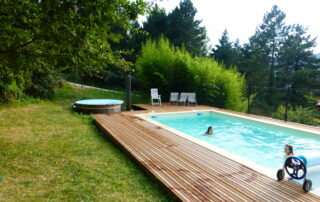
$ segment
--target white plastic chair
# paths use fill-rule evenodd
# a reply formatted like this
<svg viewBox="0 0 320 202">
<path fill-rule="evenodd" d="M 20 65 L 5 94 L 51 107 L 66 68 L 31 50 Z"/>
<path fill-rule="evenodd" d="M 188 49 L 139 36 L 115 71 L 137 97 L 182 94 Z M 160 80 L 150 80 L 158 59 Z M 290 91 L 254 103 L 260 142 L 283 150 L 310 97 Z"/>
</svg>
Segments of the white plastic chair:
<svg viewBox="0 0 320 202">
<path fill-rule="evenodd" d="M 151 104 L 154 105 L 161 105 L 161 95 L 158 94 L 158 89 L 156 88 L 152 88 L 151 91 Z M 155 102 L 153 101 L 157 100 L 157 102 Z"/>
<path fill-rule="evenodd" d="M 178 100 L 179 94 L 178 92 L 171 92 L 170 97 L 169 104 L 171 104 L 171 102 L 175 103 L 177 105 L 178 104 Z"/>
</svg>

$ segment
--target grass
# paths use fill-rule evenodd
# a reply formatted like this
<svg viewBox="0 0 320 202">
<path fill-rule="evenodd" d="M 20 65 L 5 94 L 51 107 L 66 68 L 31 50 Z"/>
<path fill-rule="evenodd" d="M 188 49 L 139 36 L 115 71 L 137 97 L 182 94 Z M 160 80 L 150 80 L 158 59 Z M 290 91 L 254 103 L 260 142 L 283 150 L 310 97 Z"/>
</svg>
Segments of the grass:
<svg viewBox="0 0 320 202">
<path fill-rule="evenodd" d="M 58 201 L 167 201 L 173 199 L 161 189 L 158 184 L 145 175 L 139 167 L 124 153 L 118 149 L 115 145 L 96 129 L 91 116 L 74 113 L 71 109 L 71 104 L 76 100 L 86 98 L 107 98 L 124 99 L 124 92 L 108 92 L 97 90 L 72 87 L 71 85 L 64 85 L 64 87 L 57 90 L 54 99 L 46 101 L 34 99 L 17 102 L 9 106 L 1 106 L 0 111 L 0 178 L 4 179 L 0 184 L 0 201 L 41 201 L 45 200 Z M 133 96 L 133 102 L 146 102 L 145 97 Z"/>
</svg>

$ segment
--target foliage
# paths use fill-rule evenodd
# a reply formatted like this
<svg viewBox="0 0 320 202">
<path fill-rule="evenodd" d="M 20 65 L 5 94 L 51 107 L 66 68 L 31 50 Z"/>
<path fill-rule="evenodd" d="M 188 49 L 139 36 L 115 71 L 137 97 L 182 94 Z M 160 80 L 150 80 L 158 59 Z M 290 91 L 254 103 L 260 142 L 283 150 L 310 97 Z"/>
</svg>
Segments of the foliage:
<svg viewBox="0 0 320 202">
<path fill-rule="evenodd" d="M 153 39 L 156 39 L 161 37 L 161 36 L 166 34 L 168 29 L 169 29 L 168 15 L 166 14 L 165 10 L 158 7 L 158 5 L 155 5 L 155 6 L 151 11 L 147 17 L 147 19 L 144 23 L 143 21 L 143 30 L 147 32 L 149 37 Z"/>
<path fill-rule="evenodd" d="M 1 32 L 0 39 L 0 101 L 6 101 L 10 97 L 17 97 L 17 93 L 8 87 L 14 85 L 21 91 L 31 92 L 29 91 L 38 87 L 31 87 L 34 83 L 36 74 L 51 71 L 57 72 L 67 69 L 75 69 L 79 74 L 96 72 L 108 64 L 115 64 L 127 66 L 129 65 L 111 49 L 110 43 L 119 41 L 122 35 L 113 31 L 114 24 L 129 30 L 130 24 L 130 20 L 135 20 L 139 14 L 143 13 L 145 5 L 142 0 L 131 1 L 127 0 L 121 0 L 111 3 L 107 0 L 85 1 L 53 0 L 53 1 L 13 0 L 11 1 L 1 1 L 0 9 L 0 28 Z M 37 91 L 30 93 L 40 95 Z"/>
<path fill-rule="evenodd" d="M 279 63 L 278 58 L 280 48 L 286 36 L 286 28 L 284 24 L 285 13 L 280 10 L 277 6 L 273 6 L 270 12 L 268 12 L 264 15 L 263 22 L 256 30 L 256 32 L 250 39 L 250 48 L 252 51 L 252 57 L 257 57 L 258 60 L 254 60 L 252 61 L 255 65 L 259 65 L 263 68 L 267 70 L 266 72 L 267 74 L 262 79 L 266 79 L 269 87 L 274 87 L 275 66 Z"/>
<path fill-rule="evenodd" d="M 309 106 L 315 106 L 319 100 L 319 96 L 318 96 L 311 92 L 307 93 L 306 92 L 303 96 L 306 101 L 306 105 Z M 320 115 L 319 113 L 319 117 L 320 119 Z"/>
<path fill-rule="evenodd" d="M 320 125 L 320 116 L 319 109 L 315 108 L 315 105 L 319 99 L 319 97 L 312 93 L 306 93 L 302 96 L 304 100 L 304 101 L 303 105 L 297 106 L 295 106 L 289 105 L 288 110 L 288 121 L 311 125 L 318 126 Z M 272 115 L 273 118 L 282 119 L 284 119 L 285 113 L 285 107 L 281 104 L 277 109 Z"/>
<path fill-rule="evenodd" d="M 167 98 L 170 92 L 187 92 L 194 91 L 197 93 L 198 101 L 201 103 L 222 107 L 239 111 L 244 111 L 246 106 L 245 101 L 245 84 L 244 77 L 233 69 L 227 70 L 217 62 L 209 58 L 193 57 L 184 50 L 171 46 L 167 39 L 162 38 L 157 41 L 148 40 L 147 43 L 143 45 L 142 52 L 136 63 L 137 69 L 137 75 L 145 89 L 149 89 L 154 87 L 158 88 L 164 98 Z"/>
<path fill-rule="evenodd" d="M 237 41 L 234 43 L 230 41 L 229 36 L 227 30 L 225 30 L 219 40 L 219 45 L 216 45 L 216 47 L 212 49 L 212 51 L 211 56 L 220 63 L 227 65 L 225 66 L 227 67 L 238 66 L 241 55 L 241 48 L 239 42 L 240 41 Z"/>
<path fill-rule="evenodd" d="M 319 116 L 318 119 L 316 115 L 316 114 L 320 112 L 317 109 L 313 108 L 308 108 L 300 106 L 299 106 L 292 108 L 292 106 L 289 106 L 287 117 L 288 117 L 288 121 L 295 122 L 303 124 L 319 126 L 320 122 Z M 282 119 L 283 121 L 285 114 L 285 107 L 282 105 L 280 105 L 277 109 L 277 111 L 272 114 L 272 117 L 278 119 Z"/>
<path fill-rule="evenodd" d="M 255 34 L 250 38 L 250 42 L 247 46 L 250 55 L 247 61 L 247 66 L 256 66 L 257 72 L 259 75 L 263 68 L 265 73 L 263 77 L 258 79 L 259 80 L 264 79 L 268 85 L 268 87 L 282 87 L 286 84 L 291 83 L 294 88 L 297 82 L 294 79 L 296 73 L 299 74 L 299 71 L 308 69 L 316 73 L 316 68 L 319 67 L 320 61 L 316 59 L 312 52 L 312 48 L 316 46 L 315 38 L 311 38 L 311 36 L 306 33 L 307 29 L 298 24 L 290 25 L 286 25 L 284 20 L 286 16 L 284 12 L 282 11 L 275 5 L 271 10 L 264 15 L 263 22 L 257 29 Z M 259 82 L 261 81 L 253 81 L 253 83 Z M 250 73 L 255 74 L 254 70 Z"/>
<path fill-rule="evenodd" d="M 170 40 L 170 43 L 181 48 L 184 47 L 191 55 L 196 56 L 206 56 L 208 51 L 207 46 L 208 41 L 205 27 L 200 26 L 202 20 L 196 20 L 195 17 L 197 11 L 190 0 L 182 0 L 179 5 L 179 7 L 176 7 L 170 14 L 166 14 L 164 10 L 160 8 L 156 5 L 150 13 L 151 14 L 147 17 L 147 21 L 143 23 L 143 30 L 149 33 L 149 37 L 152 39 L 158 39 L 162 35 Z"/>
<path fill-rule="evenodd" d="M 291 85 L 289 101 L 293 107 L 303 105 L 306 101 L 303 94 L 307 88 L 312 89 L 317 89 L 320 84 L 319 74 L 320 60 L 315 57 L 312 50 L 315 45 L 315 39 L 307 34 L 307 29 L 298 24 L 288 25 L 285 22 L 286 14 L 275 5 L 271 10 L 264 15 L 262 24 L 258 26 L 254 35 L 249 39 L 249 43 L 244 45 L 241 49 L 241 54 L 240 61 L 236 62 L 238 70 L 245 75 L 247 81 L 250 86 L 264 87 L 263 93 L 259 92 L 254 102 L 264 111 L 269 114 L 285 101 L 285 94 L 282 90 L 287 84 Z"/>
<path fill-rule="evenodd" d="M 200 26 L 202 20 L 195 20 L 195 16 L 197 12 L 196 8 L 192 4 L 191 0 L 184 0 L 180 2 L 179 7 L 176 7 L 172 12 L 168 14 L 168 21 L 169 27 L 167 31 L 166 37 L 170 40 L 173 45 L 180 47 L 184 46 L 189 53 L 194 56 L 207 56 L 207 38 L 206 31 L 205 27 Z"/>
<path fill-rule="evenodd" d="M 31 80 L 25 87 L 24 93 L 25 92 L 29 95 L 36 97 L 48 98 L 52 97 L 54 93 L 53 89 L 57 86 L 57 82 L 59 77 L 58 73 L 53 70 L 50 69 L 45 72 L 42 72 L 34 71 L 31 76 L 30 80 Z"/>
</svg>

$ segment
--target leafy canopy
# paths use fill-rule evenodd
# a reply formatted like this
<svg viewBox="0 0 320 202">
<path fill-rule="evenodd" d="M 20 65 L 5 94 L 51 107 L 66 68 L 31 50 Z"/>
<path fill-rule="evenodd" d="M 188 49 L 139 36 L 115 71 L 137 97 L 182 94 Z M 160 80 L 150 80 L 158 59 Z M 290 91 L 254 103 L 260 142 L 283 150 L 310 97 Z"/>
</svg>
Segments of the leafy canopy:
<svg viewBox="0 0 320 202">
<path fill-rule="evenodd" d="M 30 0 L 13 0 L 11 1 L 1 1 L 0 8 L 0 28 L 1 32 L 0 39 L 0 102 L 8 100 L 8 96 L 16 97 L 18 90 L 25 91 L 28 86 L 36 81 L 31 80 L 34 73 L 44 76 L 37 84 L 43 84 L 42 80 L 49 75 L 51 71 L 57 72 L 69 68 L 75 69 L 80 72 L 88 72 L 97 71 L 107 64 L 114 63 L 122 64 L 121 59 L 116 57 L 110 45 L 111 42 L 118 42 L 122 36 L 111 29 L 115 24 L 124 28 L 129 29 L 130 25 L 130 20 L 135 20 L 139 14 L 143 13 L 145 4 L 142 0 L 131 1 L 127 0 L 119 0 L 115 1 L 103 0 L 87 1 L 77 0 L 73 1 L 67 0 L 38 1 Z"/>
</svg>

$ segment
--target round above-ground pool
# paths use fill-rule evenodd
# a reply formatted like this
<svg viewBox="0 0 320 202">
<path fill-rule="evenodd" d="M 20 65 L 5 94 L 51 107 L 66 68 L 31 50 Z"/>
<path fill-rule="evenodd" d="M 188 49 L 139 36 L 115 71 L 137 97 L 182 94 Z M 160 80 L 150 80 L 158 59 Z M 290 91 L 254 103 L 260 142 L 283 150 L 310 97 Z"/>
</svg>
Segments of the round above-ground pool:
<svg viewBox="0 0 320 202">
<path fill-rule="evenodd" d="M 123 103 L 123 101 L 121 100 L 107 99 L 88 99 L 86 100 L 81 100 L 77 101 L 73 104 L 73 108 L 78 112 L 87 113 L 107 113 L 120 112 L 121 110 L 121 106 Z"/>
</svg>

